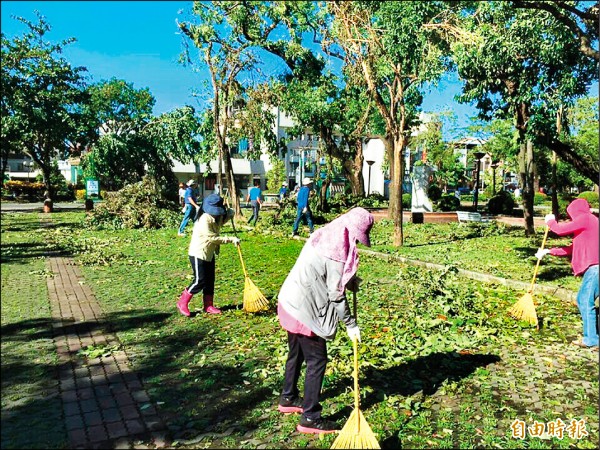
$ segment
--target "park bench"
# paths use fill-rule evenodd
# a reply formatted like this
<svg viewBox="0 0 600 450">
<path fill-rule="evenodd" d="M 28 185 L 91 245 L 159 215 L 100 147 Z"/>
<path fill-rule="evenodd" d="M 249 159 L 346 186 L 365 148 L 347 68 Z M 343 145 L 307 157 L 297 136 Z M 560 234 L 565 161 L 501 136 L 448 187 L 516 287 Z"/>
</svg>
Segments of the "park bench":
<svg viewBox="0 0 600 450">
<path fill-rule="evenodd" d="M 457 211 L 457 215 L 459 223 L 477 222 L 486 223 L 490 223 L 490 218 L 484 217 L 479 213 L 475 212 L 463 211 Z"/>
</svg>

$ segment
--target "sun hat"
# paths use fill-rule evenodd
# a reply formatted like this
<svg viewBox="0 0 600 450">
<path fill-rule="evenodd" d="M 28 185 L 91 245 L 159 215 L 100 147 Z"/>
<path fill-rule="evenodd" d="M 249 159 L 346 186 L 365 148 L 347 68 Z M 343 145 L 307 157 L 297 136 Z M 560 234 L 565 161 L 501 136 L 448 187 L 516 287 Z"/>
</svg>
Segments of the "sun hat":
<svg viewBox="0 0 600 450">
<path fill-rule="evenodd" d="M 218 194 L 212 194 L 205 198 L 202 204 L 203 211 L 211 215 L 216 216 L 225 215 L 226 211 L 223 202 L 223 198 Z"/>
<path fill-rule="evenodd" d="M 283 182 L 282 185 L 282 186 L 286 186 L 289 184 L 287 182 Z"/>
<path fill-rule="evenodd" d="M 191 186 L 195 184 L 197 184 L 195 180 L 191 179 L 186 183 L 188 185 L 186 186 Z"/>
<path fill-rule="evenodd" d="M 343 291 L 344 287 L 356 272 L 358 267 L 359 258 L 356 243 L 357 241 L 368 247 L 371 245 L 369 235 L 374 222 L 374 218 L 368 211 L 363 208 L 357 207 L 338 217 L 328 224 L 314 232 L 311 236 L 308 241 L 315 249 L 319 254 L 329 259 L 344 263 L 341 284 L 339 289 Z"/>
<path fill-rule="evenodd" d="M 312 181 L 310 178 L 306 177 L 302 179 L 302 185 L 306 186 L 307 185 L 313 182 Z"/>
</svg>

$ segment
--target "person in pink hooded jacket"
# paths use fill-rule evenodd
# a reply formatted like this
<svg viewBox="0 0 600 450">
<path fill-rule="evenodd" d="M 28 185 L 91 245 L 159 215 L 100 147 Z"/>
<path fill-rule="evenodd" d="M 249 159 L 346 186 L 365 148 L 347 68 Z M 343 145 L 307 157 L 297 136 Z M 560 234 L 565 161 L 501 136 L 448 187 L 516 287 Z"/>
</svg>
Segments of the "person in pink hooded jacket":
<svg viewBox="0 0 600 450">
<path fill-rule="evenodd" d="M 599 294 L 598 266 L 599 262 L 599 219 L 591 212 L 589 203 L 584 199 L 576 199 L 568 205 L 567 212 L 571 220 L 564 223 L 558 223 L 553 214 L 546 215 L 545 221 L 551 231 L 560 236 L 573 235 L 572 244 L 566 247 L 559 247 L 548 249 L 539 249 L 535 256 L 540 259 L 547 254 L 555 256 L 570 256 L 572 269 L 575 276 L 582 276 L 582 283 L 577 295 L 577 302 L 583 324 L 583 337 L 571 343 L 581 347 L 598 349 L 599 341 L 598 331 L 596 322 L 595 299 Z"/>
<path fill-rule="evenodd" d="M 340 429 L 336 423 L 321 417 L 321 407 L 319 399 L 327 363 L 327 349 L 326 342 L 334 339 L 340 322 L 344 323 L 350 339 L 360 340 L 360 331 L 346 299 L 346 290 L 357 291 L 359 280 L 356 276 L 359 262 L 357 242 L 370 247 L 369 234 L 374 222 L 373 216 L 363 208 L 354 208 L 313 233 L 304 246 L 295 264 L 283 284 L 278 296 L 278 314 L 281 326 L 287 331 L 289 352 L 285 368 L 285 378 L 278 408 L 282 413 L 302 413 L 297 430 L 303 433 L 333 433 Z M 306 372 L 304 384 L 304 399 L 299 395 L 298 384 L 302 365 L 306 361 Z"/>
</svg>

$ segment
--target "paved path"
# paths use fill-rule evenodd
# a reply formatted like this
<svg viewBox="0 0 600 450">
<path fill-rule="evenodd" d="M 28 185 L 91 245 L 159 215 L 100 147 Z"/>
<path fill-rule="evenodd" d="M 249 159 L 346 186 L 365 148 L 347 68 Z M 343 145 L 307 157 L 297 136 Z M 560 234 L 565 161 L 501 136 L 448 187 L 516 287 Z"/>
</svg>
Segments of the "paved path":
<svg viewBox="0 0 600 450">
<path fill-rule="evenodd" d="M 117 338 L 110 330 L 110 324 L 104 321 L 102 310 L 88 286 L 82 282 L 83 278 L 76 263 L 70 258 L 49 256 L 47 265 L 54 275 L 47 281 L 53 321 L 53 335 L 59 362 L 59 389 L 62 400 L 66 427 L 71 448 L 160 448 L 167 445 L 165 426 L 136 373 L 130 367 L 130 363 Z M 91 345 L 98 347 L 105 346 L 107 351 L 101 357 L 89 358 L 82 355 L 80 350 L 88 350 Z"/>
</svg>

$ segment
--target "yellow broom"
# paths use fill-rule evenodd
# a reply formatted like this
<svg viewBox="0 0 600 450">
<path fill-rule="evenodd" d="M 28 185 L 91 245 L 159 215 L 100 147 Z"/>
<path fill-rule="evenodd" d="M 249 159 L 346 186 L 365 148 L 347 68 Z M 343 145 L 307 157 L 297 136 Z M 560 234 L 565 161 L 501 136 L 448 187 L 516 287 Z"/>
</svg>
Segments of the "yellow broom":
<svg viewBox="0 0 600 450">
<path fill-rule="evenodd" d="M 265 296 L 264 296 L 260 290 L 249 277 L 243 259 L 240 244 L 237 248 L 245 279 L 245 283 L 243 299 L 243 310 L 247 312 L 257 312 L 268 309 L 269 303 Z M 231 223 L 235 235 L 237 238 L 237 233 L 234 222 L 233 217 L 231 217 Z M 226 202 L 228 209 L 230 205 Z"/>
<path fill-rule="evenodd" d="M 243 299 L 243 310 L 247 312 L 257 312 L 268 309 L 269 303 L 267 299 L 249 277 L 243 260 L 240 246 L 238 244 L 237 248 L 244 274 L 245 279 L 245 283 Z"/>
<path fill-rule="evenodd" d="M 529 289 L 527 293 L 521 297 L 519 301 L 509 309 L 508 314 L 518 320 L 528 321 L 531 325 L 536 325 L 536 329 L 539 329 L 539 324 L 534 302 L 533 293 L 536 278 L 541 259 L 538 259 L 535 267 L 532 281 Z M 549 230 L 548 225 L 546 227 L 541 248 L 542 250 L 545 246 Z"/>
<path fill-rule="evenodd" d="M 354 360 L 354 400 L 355 406 L 347 422 L 332 445 L 331 449 L 380 449 L 378 441 L 359 408 L 358 362 L 358 341 L 355 337 L 353 340 Z M 354 310 L 356 318 L 356 293 L 354 293 Z"/>
</svg>

